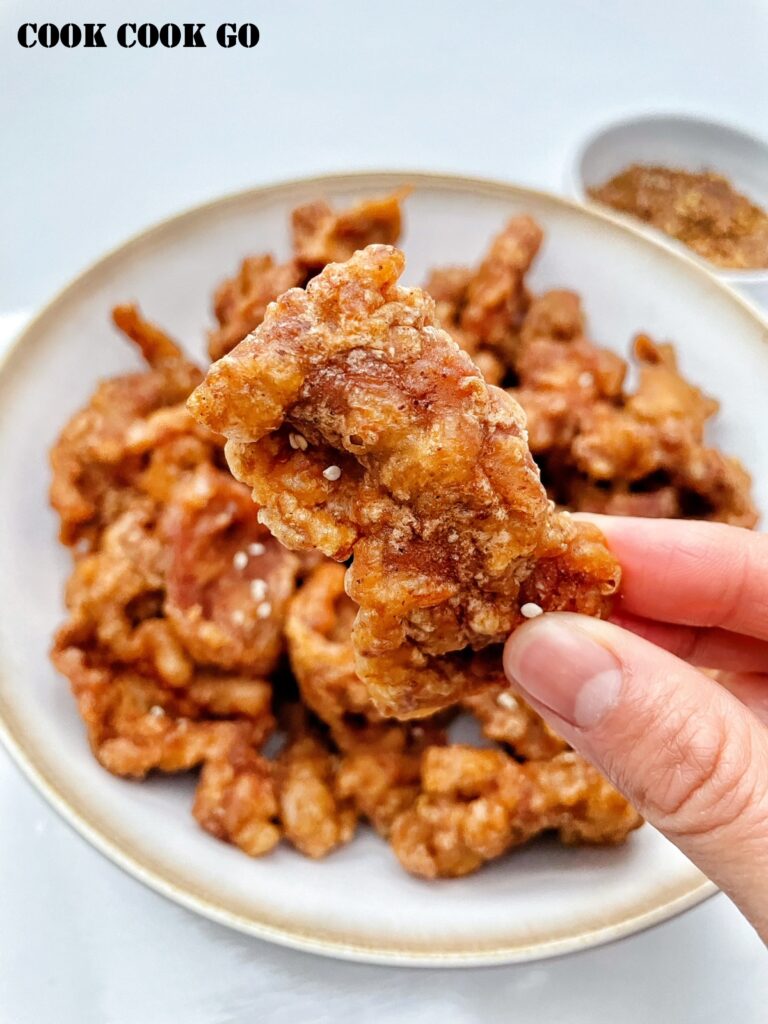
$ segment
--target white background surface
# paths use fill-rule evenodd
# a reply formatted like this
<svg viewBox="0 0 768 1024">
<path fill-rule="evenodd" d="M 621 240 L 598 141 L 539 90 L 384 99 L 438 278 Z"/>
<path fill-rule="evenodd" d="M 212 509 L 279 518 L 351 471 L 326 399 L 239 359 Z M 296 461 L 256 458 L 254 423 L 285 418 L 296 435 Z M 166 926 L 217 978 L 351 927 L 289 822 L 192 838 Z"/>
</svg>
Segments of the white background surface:
<svg viewBox="0 0 768 1024">
<path fill-rule="evenodd" d="M 4 2 L 0 8 L 0 310 L 7 328 L 18 314 L 31 311 L 84 264 L 156 218 L 227 190 L 312 172 L 392 166 L 478 173 L 559 190 L 579 139 L 594 125 L 631 111 L 657 109 L 699 112 L 768 135 L 768 2 L 646 1 L 642 3 L 391 1 L 388 5 L 349 0 L 274 0 L 267 2 Z M 156 1024 L 177 1019 L 189 1024 L 347 1020 L 467 1022 L 505 1020 L 559 1023 L 764 1020 L 768 998 L 768 959 L 753 933 L 722 895 L 668 924 L 609 947 L 536 965 L 446 973 L 361 967 L 308 957 L 226 932 L 163 901 L 109 865 L 64 826 L 0 754 L 0 1024 Z M 14 37 L 22 20 L 107 21 L 107 39 L 121 21 L 200 20 L 213 28 L 223 19 L 258 23 L 263 39 L 255 50 L 138 51 L 21 50 Z"/>
</svg>

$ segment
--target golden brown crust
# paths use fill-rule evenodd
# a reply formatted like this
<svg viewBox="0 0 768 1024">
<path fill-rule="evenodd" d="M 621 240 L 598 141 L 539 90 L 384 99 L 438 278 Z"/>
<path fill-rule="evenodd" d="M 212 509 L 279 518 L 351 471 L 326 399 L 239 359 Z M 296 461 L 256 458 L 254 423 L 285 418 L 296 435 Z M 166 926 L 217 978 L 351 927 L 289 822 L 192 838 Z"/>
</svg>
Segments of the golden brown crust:
<svg viewBox="0 0 768 1024">
<path fill-rule="evenodd" d="M 657 344 L 642 334 L 635 339 L 634 353 L 640 367 L 637 388 L 627 394 L 623 389 L 625 361 L 588 341 L 579 333 L 555 329 L 551 318 L 539 314 L 536 301 L 528 314 L 536 319 L 536 330 L 524 323 L 518 369 L 520 384 L 513 392 L 527 412 L 531 450 L 543 464 L 557 500 L 578 510 L 669 517 L 690 515 L 751 527 L 758 517 L 751 496 L 751 480 L 739 462 L 704 444 L 704 425 L 718 409 L 718 403 L 681 377 L 672 345 Z"/>
<path fill-rule="evenodd" d="M 138 479 L 144 469 L 142 456 L 147 449 L 135 428 L 152 420 L 164 422 L 163 440 L 170 441 L 178 431 L 171 428 L 168 417 L 184 420 L 182 432 L 191 435 L 204 447 L 209 433 L 199 429 L 178 404 L 184 401 L 202 377 L 200 370 L 187 360 L 177 345 L 160 329 L 143 319 L 136 306 L 119 306 L 113 311 L 114 322 L 137 346 L 149 367 L 145 371 L 112 378 L 100 383 L 88 404 L 74 415 L 65 427 L 49 454 L 53 473 L 50 494 L 51 504 L 60 516 L 60 540 L 67 545 L 82 544 L 87 551 L 95 544 L 101 531 L 130 501 Z M 151 446 L 160 442 L 157 430 Z"/>
<path fill-rule="evenodd" d="M 238 455 L 265 497 L 264 519 L 298 544 L 316 543 L 339 557 L 354 553 L 350 590 L 363 607 L 356 640 L 368 653 L 356 661 L 350 633 L 357 606 L 343 591 L 344 568 L 315 551 L 289 552 L 268 534 L 248 491 L 225 471 L 222 436 L 197 422 L 181 403 L 201 376 L 166 335 L 125 306 L 114 317 L 150 364 L 143 372 L 106 382 L 65 430 L 54 454 L 54 501 L 76 562 L 68 590 L 68 620 L 58 634 L 52 658 L 70 681 L 95 754 L 105 768 L 124 777 L 201 768 L 193 813 L 208 832 L 258 857 L 284 837 L 308 856 L 322 856 L 349 840 L 361 818 L 390 840 L 407 870 L 424 877 L 463 875 L 545 830 L 566 842 L 619 843 L 640 821 L 626 801 L 505 686 L 498 646 L 485 640 L 505 633 L 524 603 L 599 611 L 616 567 L 597 532 L 554 516 L 527 455 L 519 409 L 487 381 L 515 382 L 529 417 L 530 447 L 541 462 L 551 496 L 572 506 L 628 514 L 704 516 L 749 524 L 755 519 L 748 476 L 738 464 L 706 445 L 703 431 L 717 404 L 682 379 L 670 347 L 638 339 L 639 385 L 625 387 L 626 362 L 590 341 L 578 295 L 560 290 L 531 297 L 523 277 L 537 245 L 537 231 L 516 218 L 476 269 L 446 268 L 431 277 L 435 301 L 396 286 L 400 257 L 387 249 L 368 266 L 364 254 L 349 268 L 332 268 L 305 294 L 290 291 L 267 315 L 266 345 L 249 340 L 225 373 L 254 392 L 235 411 Z M 226 345 L 261 320 L 277 288 L 303 282 L 363 225 L 379 230 L 362 204 L 355 229 L 337 229 L 345 218 L 320 206 L 304 213 L 305 265 L 257 258 L 219 299 L 220 327 L 233 330 Z M 449 745 L 446 733 L 453 711 L 404 723 L 386 717 L 371 701 L 369 680 L 400 713 L 412 714 L 414 677 L 426 684 L 424 710 L 461 693 L 461 708 L 475 716 L 494 749 Z M 272 700 L 287 742 L 276 758 L 263 749 L 274 727 Z M 486 382 L 441 332 L 440 325 L 473 357 Z M 262 408 L 261 439 L 251 444 L 254 404 Z M 299 707 L 283 653 L 285 638 L 303 707 Z M 514 609 L 506 592 L 509 572 L 515 576 Z M 270 614 L 255 614 L 269 593 Z"/>
<path fill-rule="evenodd" d="M 312 858 L 321 858 L 353 837 L 357 822 L 357 813 L 352 803 L 339 789 L 337 782 L 339 758 L 319 737 L 307 729 L 291 738 L 275 763 L 275 775 L 283 834 L 301 853 Z"/>
<path fill-rule="evenodd" d="M 277 666 L 283 647 L 283 628 L 289 600 L 294 594 L 299 566 L 297 557 L 280 545 L 261 524 L 246 488 L 234 481 L 229 474 L 204 464 L 184 481 L 164 508 L 159 526 L 167 557 L 165 614 L 191 657 L 200 663 L 267 677 Z"/>
<path fill-rule="evenodd" d="M 336 743 L 344 749 L 364 722 L 365 727 L 382 720 L 382 716 L 376 711 L 366 687 L 356 672 L 354 653 L 351 642 L 351 630 L 357 608 L 344 591 L 345 568 L 331 561 L 324 561 L 316 568 L 292 600 L 288 612 L 285 629 L 291 665 L 299 686 L 303 702 L 329 727 Z"/>
<path fill-rule="evenodd" d="M 337 212 L 324 200 L 318 200 L 295 208 L 291 217 L 293 247 L 297 263 L 309 273 L 315 273 L 329 263 L 346 261 L 357 250 L 371 244 L 394 244 L 399 240 L 402 224 L 401 202 L 411 190 L 402 188 L 389 195 L 364 200 L 347 209 Z"/>
<path fill-rule="evenodd" d="M 255 748 L 264 743 L 275 727 L 270 708 L 271 686 L 264 680 L 217 677 L 201 675 L 186 689 L 171 689 L 147 672 L 115 665 L 101 649 L 87 649 L 58 640 L 52 655 L 54 664 L 69 680 L 95 756 L 106 769 L 116 775 L 141 778 L 153 770 L 168 772 L 185 771 L 208 760 L 226 757 L 233 743 L 243 741 Z M 219 718 L 218 714 L 226 706 L 228 716 Z"/>
<path fill-rule="evenodd" d="M 209 332 L 208 349 L 211 360 L 218 360 L 261 323 L 268 305 L 285 291 L 304 282 L 306 275 L 294 259 L 278 264 L 269 253 L 245 258 L 235 276 L 222 282 L 214 294 L 214 311 L 218 324 L 217 328 Z"/>
<path fill-rule="evenodd" d="M 482 691 L 464 698 L 462 706 L 477 718 L 486 737 L 507 747 L 518 757 L 528 760 L 542 760 L 551 758 L 567 749 L 568 745 L 522 698 L 512 692 L 506 683 L 485 687 Z"/>
<path fill-rule="evenodd" d="M 350 800 L 360 815 L 371 823 L 381 836 L 389 838 L 394 821 L 414 803 L 421 790 L 421 766 L 424 747 L 423 737 L 418 734 L 419 727 L 405 724 L 378 731 L 373 741 L 345 753 L 340 764 L 338 778 L 339 792 Z"/>
<path fill-rule="evenodd" d="M 563 843 L 620 843 L 643 822 L 624 798 L 592 767 L 574 752 L 564 752 L 547 761 L 530 761 L 522 766 L 503 752 L 455 745 L 427 749 L 422 764 L 422 795 L 394 821 L 391 837 L 393 848 L 403 866 L 413 874 L 427 878 L 463 876 L 545 831 L 555 831 Z"/>
<path fill-rule="evenodd" d="M 470 267 L 448 266 L 432 269 L 424 285 L 424 290 L 434 299 L 436 320 L 451 336 L 461 349 L 470 356 L 488 384 L 501 385 L 508 372 L 505 362 L 494 350 L 485 344 L 483 338 L 472 332 L 464 330 L 461 325 L 462 315 L 466 304 L 468 287 L 475 274 Z"/>
<path fill-rule="evenodd" d="M 202 828 L 220 840 L 232 843 L 251 856 L 261 856 L 271 851 L 279 841 L 281 833 L 278 817 L 279 808 L 271 764 L 246 743 L 236 742 L 221 756 L 208 759 L 203 766 L 193 805 L 193 814 Z"/>
<path fill-rule="evenodd" d="M 618 584 L 618 568 L 595 531 L 553 512 L 528 450 L 522 410 L 508 394 L 487 385 L 471 361 L 435 322 L 434 303 L 423 291 L 398 287 L 403 255 L 389 246 L 370 246 L 343 264 L 330 264 L 304 291 L 292 289 L 270 308 L 260 329 L 214 367 L 190 399 L 190 409 L 207 427 L 228 437 L 227 456 L 235 476 L 252 486 L 262 520 L 287 547 L 318 548 L 338 560 L 355 553 L 346 588 L 360 607 L 353 634 L 357 669 L 381 712 L 403 717 L 427 714 L 485 683 L 499 657 L 471 653 L 501 642 L 522 619 L 520 607 L 531 600 L 543 607 L 601 614 Z"/>
<path fill-rule="evenodd" d="M 506 364 L 511 364 L 518 344 L 518 336 L 530 299 L 525 283 L 525 276 L 539 249 L 543 238 L 542 230 L 530 216 L 522 215 L 511 219 L 500 233 L 493 239 L 486 255 L 468 283 L 459 325 L 464 332 L 475 339 L 475 343 L 496 351 Z"/>
<path fill-rule="evenodd" d="M 366 200 L 341 211 L 334 211 L 327 202 L 320 200 L 295 208 L 291 218 L 294 256 L 281 264 L 269 253 L 246 257 L 233 277 L 223 281 L 215 291 L 213 307 L 218 326 L 209 333 L 208 351 L 212 362 L 219 359 L 262 323 L 268 305 L 289 289 L 306 283 L 309 278 L 329 262 L 347 259 L 356 250 L 374 242 L 395 243 L 398 239 L 402 224 L 401 203 L 410 190 L 402 189 L 390 195 Z"/>
</svg>

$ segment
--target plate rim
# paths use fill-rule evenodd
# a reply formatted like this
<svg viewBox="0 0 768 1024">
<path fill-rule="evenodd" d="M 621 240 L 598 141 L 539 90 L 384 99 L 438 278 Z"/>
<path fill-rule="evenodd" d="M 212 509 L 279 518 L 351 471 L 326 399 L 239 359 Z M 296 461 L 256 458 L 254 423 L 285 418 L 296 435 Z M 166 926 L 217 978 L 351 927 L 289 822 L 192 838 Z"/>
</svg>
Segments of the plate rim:
<svg viewBox="0 0 768 1024">
<path fill-rule="evenodd" d="M 482 966 L 534 961 L 590 948 L 642 931 L 692 908 L 719 890 L 702 873 L 693 883 L 686 881 L 676 894 L 612 921 L 596 922 L 593 927 L 571 929 L 559 936 L 470 943 L 461 948 L 386 939 L 367 942 L 341 935 L 336 929 L 332 936 L 298 926 L 270 923 L 268 915 L 238 913 L 213 894 L 197 892 L 187 882 L 175 880 L 171 872 L 153 866 L 141 852 L 116 839 L 76 800 L 66 794 L 24 741 L 24 730 L 5 698 L 0 693 L 0 740 L 21 772 L 62 818 L 99 852 L 147 887 L 201 916 L 245 934 L 297 950 L 371 964 L 419 967 Z M 226 206 L 273 197 L 287 197 L 298 191 L 387 189 L 399 184 L 478 193 L 523 202 L 531 198 L 608 223 L 639 240 L 640 244 L 682 264 L 749 316 L 764 331 L 768 343 L 768 317 L 754 304 L 692 258 L 607 211 L 547 191 L 492 178 L 448 173 L 394 169 L 330 173 L 296 177 L 227 193 L 186 208 L 136 232 L 88 264 L 50 298 L 17 335 L 0 358 L 0 390 L 8 384 L 13 361 L 27 341 L 31 344 L 58 308 L 116 260 L 160 238 L 167 231 Z M 6 676 L 0 648 L 0 676 Z"/>
</svg>

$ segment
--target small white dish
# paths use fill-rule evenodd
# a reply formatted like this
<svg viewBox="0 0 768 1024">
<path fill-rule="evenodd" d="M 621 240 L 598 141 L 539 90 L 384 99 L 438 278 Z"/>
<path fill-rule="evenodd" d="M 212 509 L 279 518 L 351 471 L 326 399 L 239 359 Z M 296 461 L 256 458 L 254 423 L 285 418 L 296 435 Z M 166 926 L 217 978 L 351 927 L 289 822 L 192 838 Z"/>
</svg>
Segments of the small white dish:
<svg viewBox="0 0 768 1024">
<path fill-rule="evenodd" d="M 591 132 L 578 150 L 570 172 L 569 191 L 580 200 L 593 205 L 587 190 L 602 184 L 625 168 L 635 163 L 656 164 L 693 172 L 714 171 L 727 177 L 737 189 L 763 208 L 768 210 L 768 143 L 738 128 L 689 114 L 647 114 L 620 120 Z M 631 223 L 696 259 L 714 275 L 758 301 L 768 305 L 768 269 L 732 270 L 718 267 L 699 257 L 681 243 L 635 218 L 626 216 Z"/>
<path fill-rule="evenodd" d="M 25 773 L 69 822 L 96 847 L 145 884 L 198 913 L 263 939 L 342 958 L 403 965 L 462 966 L 532 960 L 594 946 L 664 920 L 703 900 L 715 887 L 674 847 L 647 824 L 618 849 L 566 849 L 549 842 L 535 843 L 469 878 L 429 883 L 405 875 L 382 840 L 364 830 L 352 843 L 318 864 L 284 847 L 257 861 L 203 833 L 191 817 L 192 779 L 162 776 L 139 784 L 109 776 L 93 759 L 66 682 L 55 673 L 47 658 L 52 631 L 62 617 L 62 593 L 70 558 L 56 543 L 56 521 L 47 504 L 49 446 L 67 418 L 85 401 L 98 379 L 137 366 L 136 357 L 108 325 L 109 309 L 116 302 L 138 299 L 146 313 L 202 358 L 212 288 L 247 253 L 274 249 L 282 258 L 288 251 L 288 212 L 298 203 L 323 195 L 339 205 L 409 183 L 415 188 L 406 205 L 406 283 L 420 283 L 432 265 L 475 261 L 509 216 L 527 210 L 546 228 L 546 242 L 531 278 L 532 288 L 573 287 L 583 295 L 593 337 L 625 354 L 638 329 L 676 342 L 684 372 L 723 401 L 712 439 L 741 457 L 756 477 L 755 498 L 763 513 L 768 509 L 768 321 L 697 265 L 609 215 L 536 191 L 483 180 L 414 173 L 364 173 L 296 181 L 230 196 L 177 216 L 132 239 L 79 276 L 29 325 L 0 368 L 0 722 L 0 735 Z"/>
</svg>

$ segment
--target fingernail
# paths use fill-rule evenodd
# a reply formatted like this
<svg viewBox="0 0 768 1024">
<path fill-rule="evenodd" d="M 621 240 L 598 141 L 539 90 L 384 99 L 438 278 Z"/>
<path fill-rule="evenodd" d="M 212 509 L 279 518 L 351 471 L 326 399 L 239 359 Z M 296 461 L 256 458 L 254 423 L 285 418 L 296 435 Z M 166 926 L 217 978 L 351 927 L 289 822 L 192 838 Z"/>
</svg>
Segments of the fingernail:
<svg viewBox="0 0 768 1024">
<path fill-rule="evenodd" d="M 504 656 L 505 670 L 510 680 L 537 702 L 567 722 L 579 728 L 593 728 L 618 701 L 622 683 L 622 673 L 619 661 L 608 649 L 590 636 L 579 617 L 564 612 L 545 616 L 520 628 L 508 640 Z"/>
</svg>

